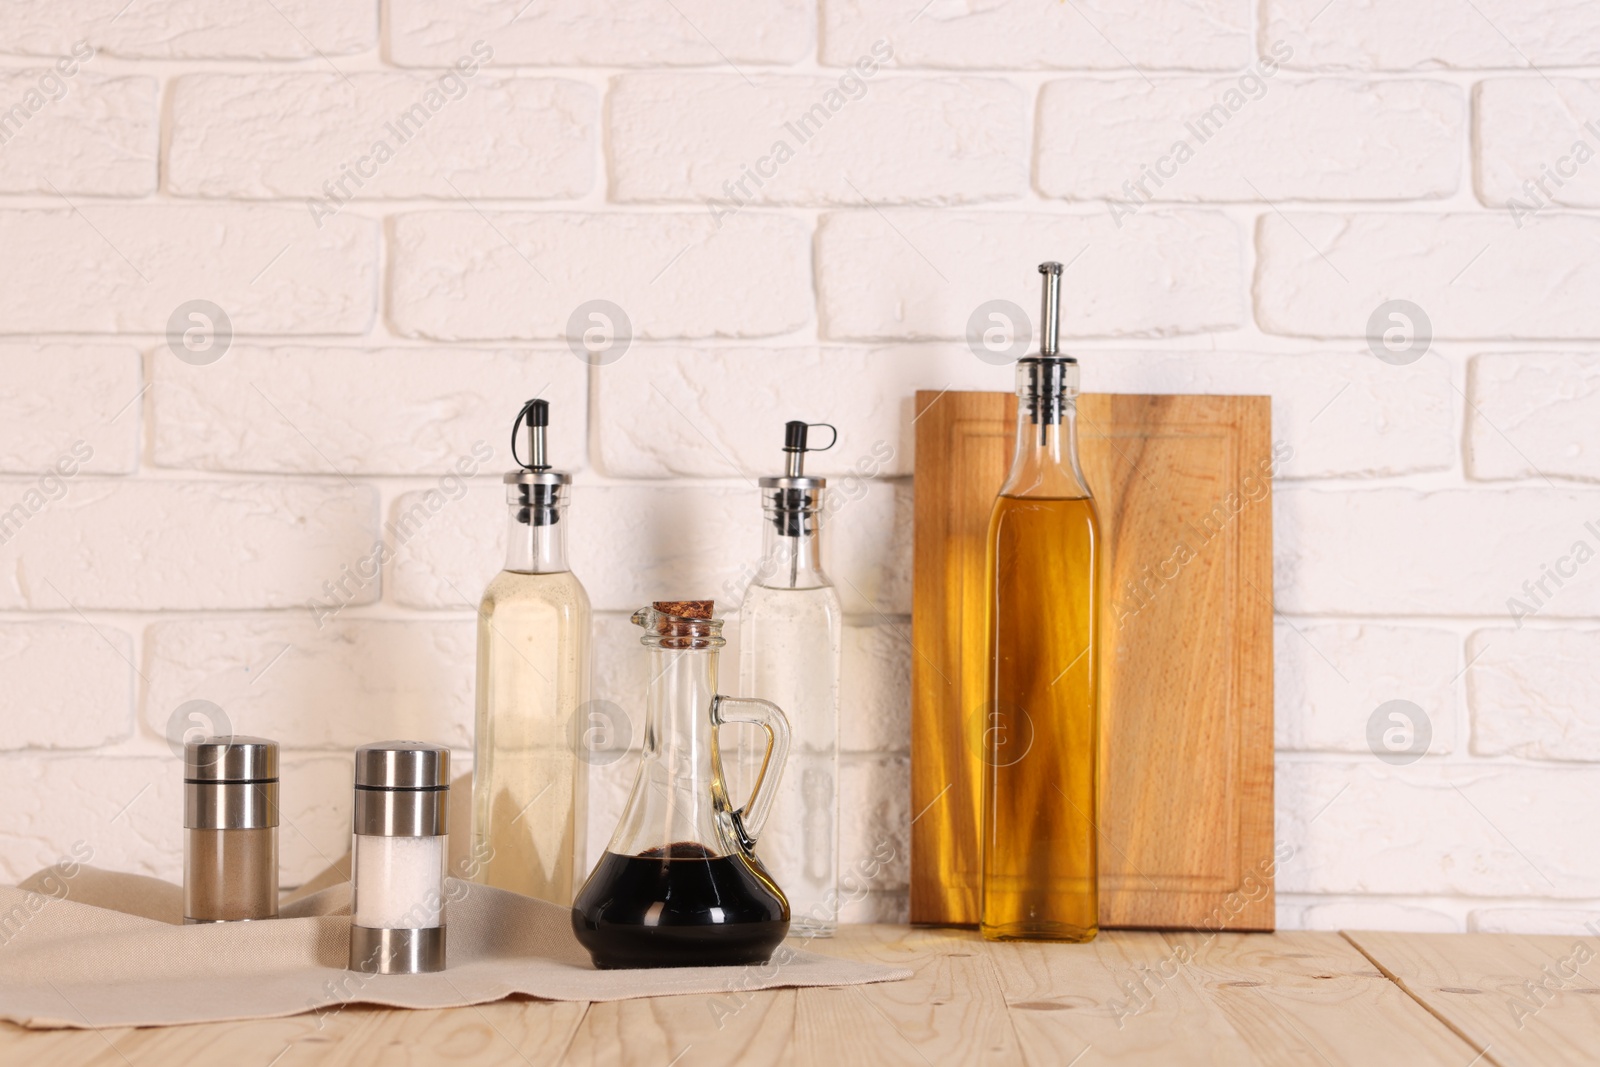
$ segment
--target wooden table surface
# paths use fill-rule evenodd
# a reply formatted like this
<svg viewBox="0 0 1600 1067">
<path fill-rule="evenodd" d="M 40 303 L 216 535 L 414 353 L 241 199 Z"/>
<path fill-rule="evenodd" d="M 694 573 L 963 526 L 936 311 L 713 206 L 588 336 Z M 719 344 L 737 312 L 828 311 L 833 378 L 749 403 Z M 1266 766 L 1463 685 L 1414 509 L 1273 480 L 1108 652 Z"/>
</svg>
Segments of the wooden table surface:
<svg viewBox="0 0 1600 1067">
<path fill-rule="evenodd" d="M 1321 933 L 1231 934 L 1112 932 L 1087 945 L 989 944 L 964 931 L 861 925 L 805 948 L 908 966 L 916 973 L 910 981 L 865 986 L 754 992 L 730 1011 L 728 994 L 589 1004 L 520 999 L 451 1010 L 405 1011 L 352 1007 L 318 1020 L 313 1017 L 152 1029 L 35 1032 L 0 1023 L 0 1064 L 256 1065 L 593 1064 L 692 1067 L 720 1064 L 918 1065 L 1026 1063 L 1059 1067 L 1117 1064 L 1314 1065 L 1461 1067 L 1600 1063 L 1600 988 L 1581 973 L 1594 959 L 1600 939 L 1472 934 Z"/>
</svg>

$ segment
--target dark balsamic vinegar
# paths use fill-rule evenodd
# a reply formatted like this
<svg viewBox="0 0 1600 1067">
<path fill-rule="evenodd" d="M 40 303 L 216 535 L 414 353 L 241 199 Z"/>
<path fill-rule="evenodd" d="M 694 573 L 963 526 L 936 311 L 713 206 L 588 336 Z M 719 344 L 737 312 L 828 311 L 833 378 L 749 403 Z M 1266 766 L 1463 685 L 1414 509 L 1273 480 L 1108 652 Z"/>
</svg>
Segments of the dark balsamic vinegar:
<svg viewBox="0 0 1600 1067">
<path fill-rule="evenodd" d="M 680 842 L 631 856 L 605 853 L 573 904 L 573 930 L 599 969 L 760 964 L 766 962 L 788 932 L 790 912 L 786 898 L 756 862 L 739 855 L 716 856 L 697 843 Z"/>
</svg>

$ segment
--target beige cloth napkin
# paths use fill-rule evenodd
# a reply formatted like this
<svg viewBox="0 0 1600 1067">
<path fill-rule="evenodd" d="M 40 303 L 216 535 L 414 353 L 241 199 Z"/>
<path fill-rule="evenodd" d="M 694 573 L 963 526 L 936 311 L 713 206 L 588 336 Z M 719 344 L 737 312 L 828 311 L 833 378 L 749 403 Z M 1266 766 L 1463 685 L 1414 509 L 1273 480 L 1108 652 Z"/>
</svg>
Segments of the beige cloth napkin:
<svg viewBox="0 0 1600 1067">
<path fill-rule="evenodd" d="M 409 976 L 366 975 L 348 971 L 349 885 L 346 881 L 285 901 L 279 920 L 181 926 L 181 889 L 156 879 L 82 867 L 68 882 L 44 870 L 16 887 L 0 887 L 0 1018 L 36 1028 L 144 1026 L 275 1017 L 336 1010 L 355 1003 L 405 1008 L 441 1008 L 489 1002 L 519 993 L 550 1000 L 603 1001 L 676 994 L 715 994 L 781 987 L 850 985 L 910 978 L 908 969 L 828 957 L 783 944 L 766 966 L 600 971 L 571 932 L 569 908 L 487 887 L 447 879 L 448 967 L 441 973 Z"/>
</svg>

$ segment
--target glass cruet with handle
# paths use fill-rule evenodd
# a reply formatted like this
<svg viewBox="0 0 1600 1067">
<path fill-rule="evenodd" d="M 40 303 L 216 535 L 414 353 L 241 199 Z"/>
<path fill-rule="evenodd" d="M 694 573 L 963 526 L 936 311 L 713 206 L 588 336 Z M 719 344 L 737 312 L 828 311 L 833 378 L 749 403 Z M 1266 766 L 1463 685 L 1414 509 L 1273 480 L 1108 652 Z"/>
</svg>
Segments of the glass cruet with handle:
<svg viewBox="0 0 1600 1067">
<path fill-rule="evenodd" d="M 789 749 L 791 732 L 783 711 L 768 701 L 718 693 L 718 657 L 725 640 L 711 601 L 658 602 L 635 613 L 632 620 L 646 631 L 641 642 L 649 649 L 652 680 L 647 691 L 643 751 L 629 800 L 609 845 L 573 904 L 573 929 L 600 968 L 763 964 L 789 931 L 789 901 L 756 855 L 756 843 L 770 809 Z M 735 807 L 725 783 L 719 728 L 744 723 L 764 731 L 768 746 L 746 803 Z"/>
</svg>

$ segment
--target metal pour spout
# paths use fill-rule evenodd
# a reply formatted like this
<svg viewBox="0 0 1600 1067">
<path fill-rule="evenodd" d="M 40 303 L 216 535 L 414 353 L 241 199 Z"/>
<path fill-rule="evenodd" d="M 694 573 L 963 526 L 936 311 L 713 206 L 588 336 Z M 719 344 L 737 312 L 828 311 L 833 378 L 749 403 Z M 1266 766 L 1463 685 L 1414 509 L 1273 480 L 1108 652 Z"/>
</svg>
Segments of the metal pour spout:
<svg viewBox="0 0 1600 1067">
<path fill-rule="evenodd" d="M 549 402 L 540 398 L 528 401 L 524 408 L 522 419 L 526 425 L 529 459 L 524 469 L 542 471 L 550 469 L 547 457 L 547 447 L 546 438 L 549 416 Z"/>
<path fill-rule="evenodd" d="M 1063 267 L 1059 262 L 1047 261 L 1039 265 L 1038 270 L 1044 277 L 1042 296 L 1040 346 L 1040 356 L 1044 358 L 1057 358 L 1059 354 L 1059 326 L 1060 284 Z"/>
<path fill-rule="evenodd" d="M 785 476 L 789 478 L 799 478 L 804 476 L 804 459 L 807 448 L 808 423 L 793 420 L 786 423 L 784 450 L 786 457 L 786 469 Z"/>
</svg>

